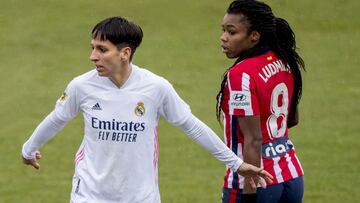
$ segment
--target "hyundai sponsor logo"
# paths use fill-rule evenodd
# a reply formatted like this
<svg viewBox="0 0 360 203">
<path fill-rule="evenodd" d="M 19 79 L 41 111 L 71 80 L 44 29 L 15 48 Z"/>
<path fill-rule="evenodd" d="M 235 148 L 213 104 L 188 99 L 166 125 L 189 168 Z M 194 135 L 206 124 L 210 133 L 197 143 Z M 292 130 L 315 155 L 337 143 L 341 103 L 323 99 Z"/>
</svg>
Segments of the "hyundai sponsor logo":
<svg viewBox="0 0 360 203">
<path fill-rule="evenodd" d="M 236 101 L 242 101 L 246 100 L 246 95 L 239 93 L 237 93 L 233 95 L 233 99 Z"/>
</svg>

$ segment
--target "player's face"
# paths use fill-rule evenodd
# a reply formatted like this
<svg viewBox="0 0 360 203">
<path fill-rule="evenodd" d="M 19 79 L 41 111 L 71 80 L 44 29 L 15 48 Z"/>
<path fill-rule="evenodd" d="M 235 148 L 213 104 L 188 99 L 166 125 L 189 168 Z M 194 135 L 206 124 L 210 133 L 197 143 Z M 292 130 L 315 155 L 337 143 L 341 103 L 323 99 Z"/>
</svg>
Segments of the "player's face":
<svg viewBox="0 0 360 203">
<path fill-rule="evenodd" d="M 124 49 L 128 48 L 128 47 L 120 49 L 117 48 L 113 43 L 108 40 L 103 41 L 98 39 L 92 39 L 91 42 L 91 46 L 92 50 L 90 55 L 90 59 L 96 67 L 97 72 L 98 71 L 99 76 L 105 76 L 109 77 L 120 71 L 123 66 L 124 62 L 128 62 L 128 58 L 127 57 L 124 53 Z"/>
<path fill-rule="evenodd" d="M 226 14 L 223 19 L 222 27 L 223 31 L 221 38 L 221 45 L 223 52 L 229 58 L 237 58 L 240 54 L 254 46 L 258 41 L 258 39 L 254 41 L 254 33 L 249 31 L 249 24 L 245 16 L 238 14 Z"/>
</svg>

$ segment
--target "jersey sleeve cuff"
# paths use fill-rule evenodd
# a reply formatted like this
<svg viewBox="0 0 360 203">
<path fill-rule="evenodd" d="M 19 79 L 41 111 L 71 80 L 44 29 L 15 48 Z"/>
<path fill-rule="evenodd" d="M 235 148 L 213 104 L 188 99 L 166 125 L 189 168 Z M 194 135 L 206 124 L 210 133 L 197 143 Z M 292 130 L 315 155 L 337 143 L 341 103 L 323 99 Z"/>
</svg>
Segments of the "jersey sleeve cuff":
<svg viewBox="0 0 360 203">
<path fill-rule="evenodd" d="M 239 158 L 238 158 L 234 164 L 231 168 L 231 169 L 233 172 L 237 172 L 239 168 L 244 162 L 244 161 Z"/>
<path fill-rule="evenodd" d="M 25 159 L 30 160 L 35 159 L 35 154 L 36 152 L 31 153 L 31 154 L 26 153 L 25 146 L 26 142 L 23 146 L 22 151 L 22 157 Z"/>
</svg>

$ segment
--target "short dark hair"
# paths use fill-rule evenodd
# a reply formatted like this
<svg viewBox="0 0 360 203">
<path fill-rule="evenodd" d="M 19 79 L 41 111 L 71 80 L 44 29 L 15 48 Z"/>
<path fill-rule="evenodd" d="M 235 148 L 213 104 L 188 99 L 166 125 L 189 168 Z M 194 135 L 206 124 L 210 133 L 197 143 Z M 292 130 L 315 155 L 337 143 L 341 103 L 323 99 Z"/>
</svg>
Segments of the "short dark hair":
<svg viewBox="0 0 360 203">
<path fill-rule="evenodd" d="M 137 47 L 141 44 L 143 36 L 143 32 L 140 26 L 130 21 L 123 17 L 110 17 L 105 19 L 100 22 L 93 28 L 91 33 L 93 39 L 108 40 L 118 47 L 119 49 L 128 46 L 130 47 L 132 52 L 130 57 L 130 61 L 135 52 Z"/>
</svg>

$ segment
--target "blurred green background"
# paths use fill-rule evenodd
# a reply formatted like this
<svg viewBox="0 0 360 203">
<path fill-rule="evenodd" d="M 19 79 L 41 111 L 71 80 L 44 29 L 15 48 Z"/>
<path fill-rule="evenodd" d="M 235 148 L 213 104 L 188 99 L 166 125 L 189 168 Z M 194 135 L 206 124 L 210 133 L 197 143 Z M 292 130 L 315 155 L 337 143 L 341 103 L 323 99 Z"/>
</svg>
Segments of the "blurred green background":
<svg viewBox="0 0 360 203">
<path fill-rule="evenodd" d="M 35 0 L 31 1 L 11 0 L 0 0 L 0 59 L 1 63 L 0 98 L 0 203 L 69 202 L 74 155 L 81 141 L 83 129 L 82 116 L 76 118 L 42 148 L 42 170 L 38 172 L 21 164 L 20 154 L 22 144 L 29 137 L 36 126 L 50 111 L 70 80 L 92 68 L 89 58 L 90 48 L 90 31 L 97 22 L 109 16 L 121 15 L 133 20 L 143 28 L 144 39 L 132 62 L 166 78 L 175 86 L 180 95 L 192 108 L 193 113 L 206 123 L 222 138 L 222 130 L 215 117 L 215 99 L 223 71 L 233 63 L 222 54 L 219 45 L 222 18 L 230 1 L 208 0 L 190 0 L 174 1 L 166 0 L 138 1 L 112 0 L 106 1 L 84 0 Z M 337 1 L 289 0 L 268 0 L 276 15 L 287 19 L 296 33 L 299 50 L 307 65 L 304 80 L 303 96 L 300 107 L 300 124 L 289 132 L 305 171 L 305 193 L 304 202 L 360 202 L 358 187 L 360 183 L 360 115 L 359 101 L 360 97 L 360 1 L 354 0 Z M 187 203 L 192 202 L 205 203 L 220 202 L 223 178 L 225 167 L 192 141 L 178 129 L 161 120 L 159 131 L 160 152 L 159 169 L 159 180 L 162 203 Z"/>
</svg>

